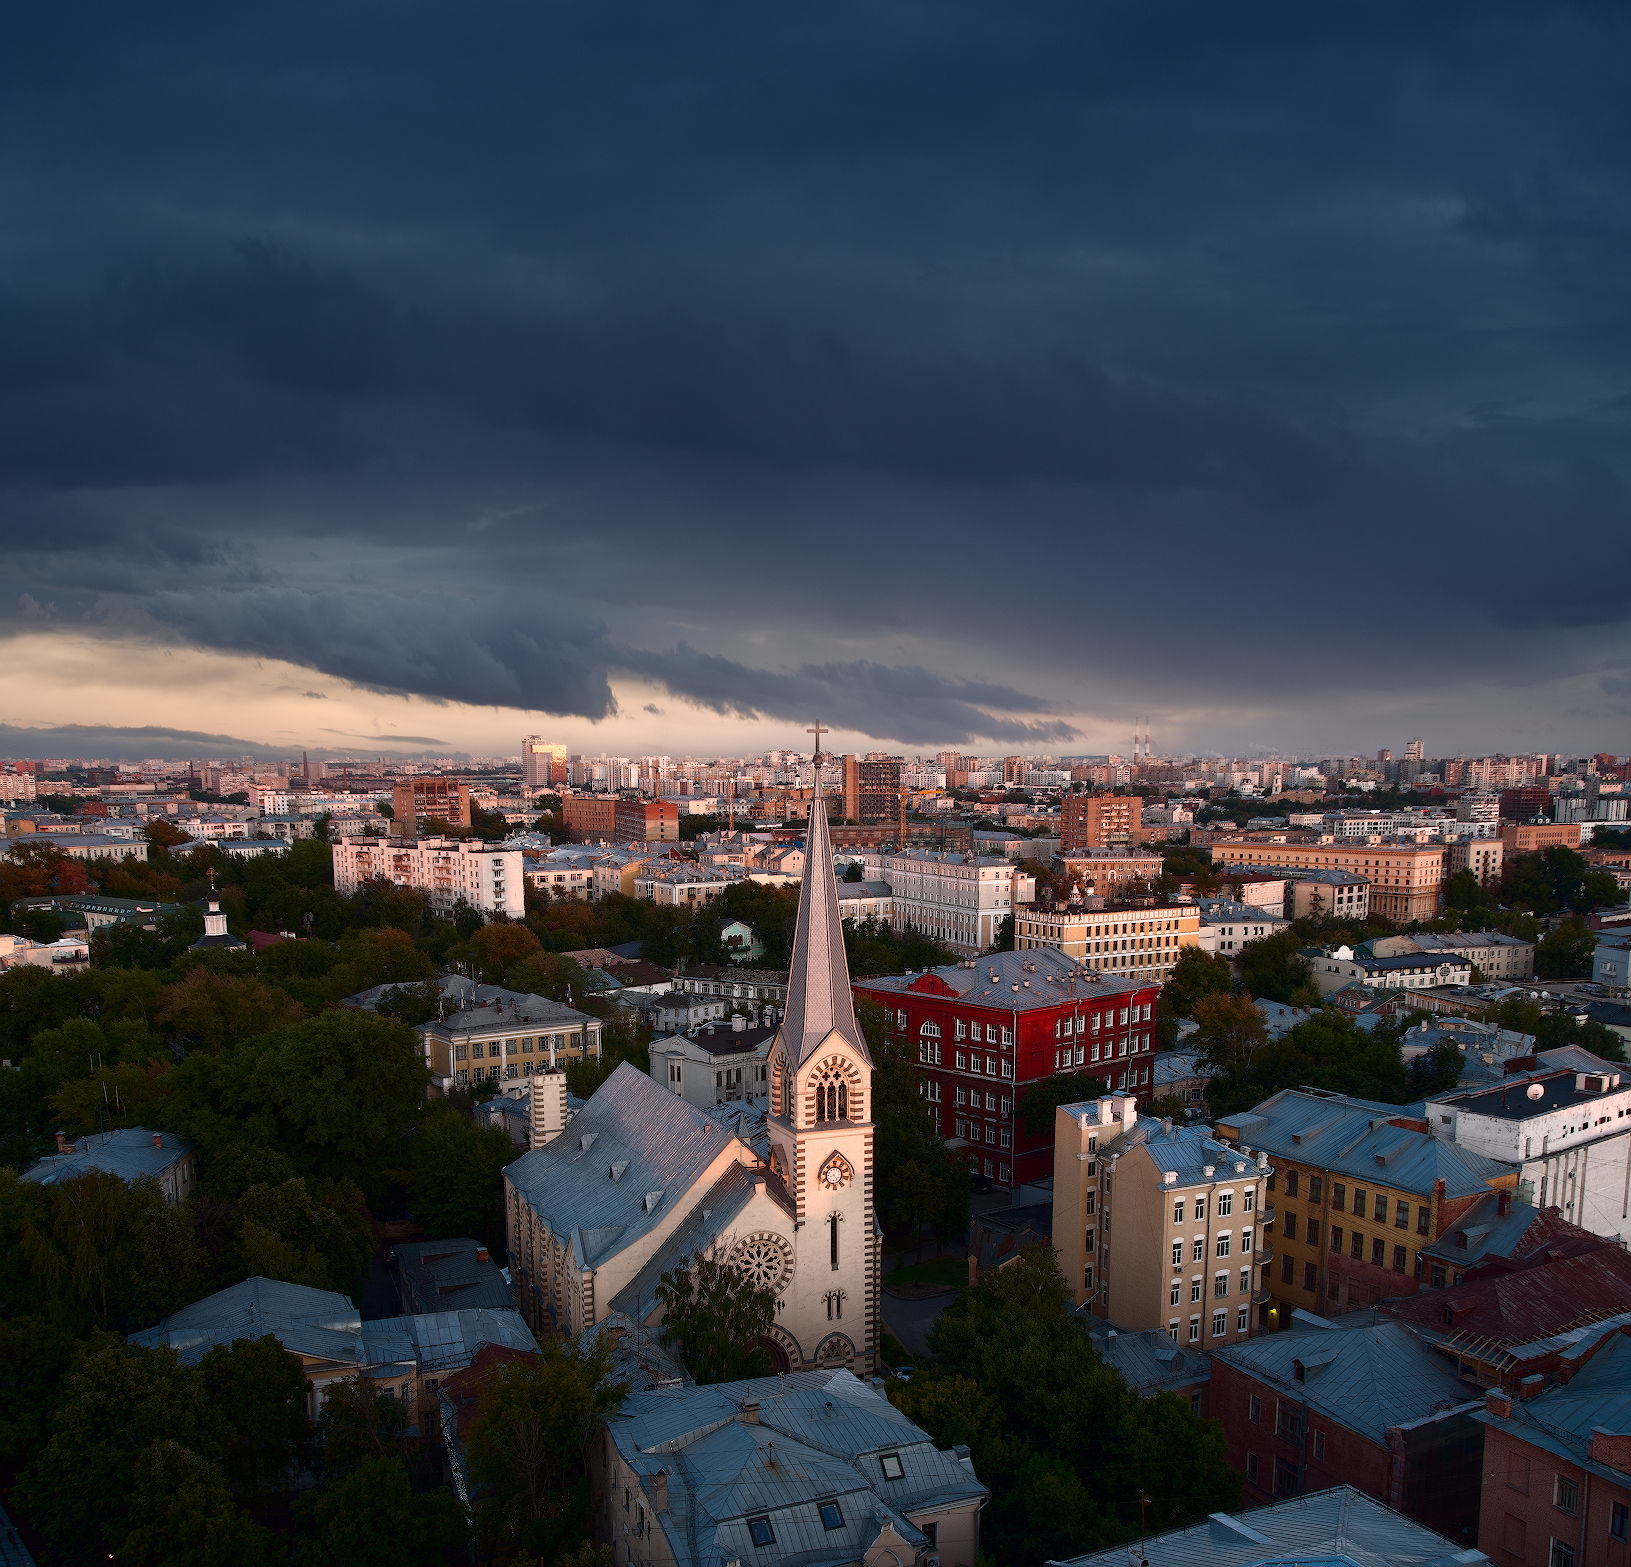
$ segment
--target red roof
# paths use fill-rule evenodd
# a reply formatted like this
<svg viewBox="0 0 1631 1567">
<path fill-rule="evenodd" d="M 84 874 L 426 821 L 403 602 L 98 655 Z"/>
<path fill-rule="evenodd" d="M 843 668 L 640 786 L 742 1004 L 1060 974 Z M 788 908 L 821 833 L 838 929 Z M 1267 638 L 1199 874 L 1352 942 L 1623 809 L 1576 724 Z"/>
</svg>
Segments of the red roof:
<svg viewBox="0 0 1631 1567">
<path fill-rule="evenodd" d="M 1386 1314 L 1444 1334 L 1480 1339 L 1507 1347 L 1523 1345 L 1590 1321 L 1631 1309 L 1631 1255 L 1605 1239 L 1585 1251 L 1573 1235 L 1554 1242 L 1538 1241 L 1528 1255 L 1528 1265 L 1498 1274 L 1486 1274 L 1453 1287 L 1427 1291 L 1381 1305 Z"/>
</svg>

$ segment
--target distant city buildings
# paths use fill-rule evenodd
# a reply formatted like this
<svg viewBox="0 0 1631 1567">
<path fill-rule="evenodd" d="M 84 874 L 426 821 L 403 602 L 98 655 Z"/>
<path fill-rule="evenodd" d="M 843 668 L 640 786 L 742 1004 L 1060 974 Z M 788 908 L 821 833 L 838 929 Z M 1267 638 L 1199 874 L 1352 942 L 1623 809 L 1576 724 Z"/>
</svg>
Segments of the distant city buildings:
<svg viewBox="0 0 1631 1567">
<path fill-rule="evenodd" d="M 370 880 L 383 880 L 421 893 L 434 911 L 450 915 L 461 901 L 480 912 L 518 919 L 524 915 L 524 867 L 522 851 L 505 849 L 474 840 L 439 838 L 392 837 L 385 839 L 342 838 L 332 846 L 335 889 L 342 897 L 354 893 Z"/>
</svg>

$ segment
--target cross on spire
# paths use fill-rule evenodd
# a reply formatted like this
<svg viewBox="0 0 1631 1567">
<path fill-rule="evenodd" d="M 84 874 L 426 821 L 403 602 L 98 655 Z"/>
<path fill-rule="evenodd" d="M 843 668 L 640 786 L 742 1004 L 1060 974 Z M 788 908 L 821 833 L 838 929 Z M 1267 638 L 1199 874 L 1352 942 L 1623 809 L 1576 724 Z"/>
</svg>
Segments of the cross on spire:
<svg viewBox="0 0 1631 1567">
<path fill-rule="evenodd" d="M 814 762 L 818 767 L 822 759 L 821 740 L 822 733 L 831 733 L 829 729 L 818 723 L 806 729 L 815 736 L 815 745 Z"/>
</svg>

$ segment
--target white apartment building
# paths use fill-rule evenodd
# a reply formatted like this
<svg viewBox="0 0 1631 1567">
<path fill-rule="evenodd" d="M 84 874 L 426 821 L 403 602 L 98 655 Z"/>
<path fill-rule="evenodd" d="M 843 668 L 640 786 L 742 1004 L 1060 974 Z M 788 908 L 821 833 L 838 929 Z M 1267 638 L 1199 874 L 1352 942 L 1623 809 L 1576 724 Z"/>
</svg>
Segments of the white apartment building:
<svg viewBox="0 0 1631 1567">
<path fill-rule="evenodd" d="M 1423 933 L 1377 938 L 1367 944 L 1376 957 L 1390 957 L 1415 953 L 1461 957 L 1477 968 L 1485 980 L 1526 980 L 1534 977 L 1534 943 L 1501 933 L 1487 932 Z"/>
<path fill-rule="evenodd" d="M 520 919 L 524 914 L 524 857 L 521 850 L 505 849 L 476 841 L 429 837 L 416 839 L 391 837 L 383 839 L 343 837 L 333 845 L 334 886 L 341 897 L 354 893 L 367 881 L 380 878 L 422 893 L 435 913 L 449 914 L 460 900 L 485 913 Z"/>
<path fill-rule="evenodd" d="M 561 849 L 541 854 L 524 852 L 525 878 L 530 885 L 558 896 L 587 901 L 593 897 L 597 854 L 591 851 L 576 851 Z"/>
<path fill-rule="evenodd" d="M 767 1059 L 778 1026 L 775 1022 L 755 1024 L 738 1015 L 726 1020 L 711 1021 L 685 1034 L 675 1034 L 654 1040 L 650 1047 L 650 1076 L 690 1104 L 703 1110 L 720 1103 L 768 1097 Z"/>
<path fill-rule="evenodd" d="M 648 899 L 662 905 L 693 906 L 711 901 L 722 895 L 727 888 L 747 879 L 739 870 L 725 868 L 711 868 L 688 862 L 663 859 L 651 861 L 635 873 L 632 884 L 634 896 Z"/>
<path fill-rule="evenodd" d="M 1035 878 L 1004 859 L 920 850 L 883 851 L 862 850 L 843 859 L 860 861 L 869 881 L 882 881 L 889 887 L 891 907 L 890 924 L 896 928 L 910 927 L 969 957 L 992 946 L 1002 921 L 1035 899 Z"/>
<path fill-rule="evenodd" d="M 1236 957 L 1247 943 L 1275 934 L 1286 927 L 1288 920 L 1263 907 L 1231 899 L 1202 899 L 1198 901 L 1200 912 L 1199 946 L 1201 950 L 1231 958 Z"/>
<path fill-rule="evenodd" d="M 1492 1087 L 1447 1095 L 1426 1105 L 1426 1118 L 1434 1134 L 1478 1154 L 1520 1167 L 1526 1198 L 1538 1207 L 1557 1206 L 1567 1219 L 1598 1234 L 1621 1239 L 1631 1237 L 1631 1087 L 1622 1068 L 1569 1048 L 1540 1054 L 1541 1071 L 1513 1077 Z"/>
</svg>

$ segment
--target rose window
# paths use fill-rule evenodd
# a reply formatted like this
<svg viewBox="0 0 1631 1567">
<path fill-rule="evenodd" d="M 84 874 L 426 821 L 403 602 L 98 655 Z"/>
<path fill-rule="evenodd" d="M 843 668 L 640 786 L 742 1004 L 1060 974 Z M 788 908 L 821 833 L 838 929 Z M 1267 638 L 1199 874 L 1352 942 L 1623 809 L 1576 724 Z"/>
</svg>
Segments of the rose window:
<svg viewBox="0 0 1631 1567">
<path fill-rule="evenodd" d="M 785 1239 L 774 1233 L 764 1232 L 748 1236 L 737 1243 L 729 1254 L 729 1263 L 756 1285 L 767 1288 L 779 1295 L 791 1277 L 793 1266 L 793 1251 Z"/>
</svg>

